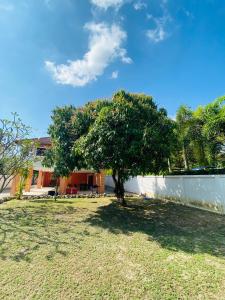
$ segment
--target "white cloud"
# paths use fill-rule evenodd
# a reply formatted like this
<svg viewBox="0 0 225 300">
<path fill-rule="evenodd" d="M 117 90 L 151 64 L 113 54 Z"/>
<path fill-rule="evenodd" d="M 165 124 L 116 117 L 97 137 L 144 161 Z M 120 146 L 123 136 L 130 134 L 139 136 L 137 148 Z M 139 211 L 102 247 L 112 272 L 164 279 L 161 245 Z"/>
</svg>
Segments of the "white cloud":
<svg viewBox="0 0 225 300">
<path fill-rule="evenodd" d="M 161 19 L 155 19 L 156 25 L 155 29 L 151 29 L 146 32 L 148 38 L 155 43 L 157 43 L 163 41 L 166 37 L 166 33 L 164 27 L 164 21 L 163 23 Z"/>
<path fill-rule="evenodd" d="M 113 7 L 118 8 L 124 3 L 124 0 L 91 0 L 91 3 L 102 9 L 103 9 L 107 10 L 109 7 Z"/>
<path fill-rule="evenodd" d="M 137 1 L 136 4 L 135 2 L 133 6 L 135 10 L 141 10 L 147 8 L 147 4 L 146 3 L 141 1 Z"/>
<path fill-rule="evenodd" d="M 118 54 L 118 55 L 123 63 L 127 64 L 131 64 L 133 62 L 131 58 L 127 56 L 127 52 L 126 49 L 122 48 L 121 48 Z"/>
<path fill-rule="evenodd" d="M 168 25 L 172 20 L 172 19 L 166 7 L 167 1 L 168 0 L 162 0 L 161 5 L 160 4 L 163 13 L 162 17 L 158 17 L 158 18 L 152 16 L 146 17 L 149 19 L 153 20 L 154 24 L 155 22 L 155 27 L 156 28 L 147 30 L 146 34 L 147 36 L 152 42 L 157 43 L 161 42 L 167 38 L 169 34 L 168 33 L 166 30 L 167 27 L 168 29 Z"/>
<path fill-rule="evenodd" d="M 149 20 L 153 19 L 153 15 L 148 13 L 146 15 L 147 20 Z"/>
<path fill-rule="evenodd" d="M 111 79 L 117 79 L 119 74 L 119 72 L 117 71 L 113 71 L 111 77 Z"/>
<path fill-rule="evenodd" d="M 118 25 L 114 24 L 111 26 L 109 26 L 104 23 L 89 23 L 85 25 L 86 29 L 90 31 L 89 44 L 89 48 L 88 52 L 84 55 L 82 59 L 73 61 L 68 61 L 67 64 L 56 65 L 55 63 L 50 61 L 46 61 L 45 64 L 47 69 L 52 75 L 56 82 L 60 84 L 65 84 L 75 86 L 84 86 L 90 82 L 95 80 L 104 73 L 105 68 L 114 60 L 119 57 L 123 63 L 130 63 L 133 61 L 127 55 L 126 49 L 122 48 L 122 45 L 126 39 L 126 33 Z"/>
<path fill-rule="evenodd" d="M 189 10 L 183 9 L 184 14 L 189 18 L 193 19 L 194 17 L 194 16 Z"/>
</svg>

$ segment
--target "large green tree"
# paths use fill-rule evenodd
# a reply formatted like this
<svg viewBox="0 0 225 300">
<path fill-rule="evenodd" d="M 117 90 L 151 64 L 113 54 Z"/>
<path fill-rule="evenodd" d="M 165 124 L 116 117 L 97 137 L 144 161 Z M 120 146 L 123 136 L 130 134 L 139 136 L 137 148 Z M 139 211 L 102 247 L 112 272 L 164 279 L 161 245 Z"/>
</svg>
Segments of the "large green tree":
<svg viewBox="0 0 225 300">
<path fill-rule="evenodd" d="M 184 105 L 183 105 L 179 107 L 179 108 L 176 115 L 176 122 L 177 126 L 176 127 L 177 131 L 178 143 L 182 149 L 182 153 L 184 165 L 185 169 L 189 169 L 190 165 L 190 158 L 189 160 L 190 152 L 190 147 L 189 147 L 191 139 L 191 127 L 193 118 L 193 114 L 190 108 Z"/>
<path fill-rule="evenodd" d="M 221 97 L 205 106 L 198 106 L 196 110 L 193 111 L 189 108 L 185 106 L 181 106 L 177 111 L 176 120 L 177 146 L 174 151 L 173 156 L 173 165 L 178 166 L 179 158 L 182 156 L 178 153 L 182 153 L 183 163 L 185 170 L 195 166 L 224 166 L 224 153 L 223 149 L 225 144 L 225 97 Z"/>
<path fill-rule="evenodd" d="M 220 161 L 222 148 L 225 144 L 225 104 L 224 106 L 225 100 L 225 96 L 218 98 L 211 103 L 205 106 L 202 113 L 202 117 L 204 121 L 203 132 L 204 137 L 207 141 L 207 145 L 206 152 L 207 150 L 208 159 L 210 164 L 215 164 L 219 165 L 221 162 L 223 165 L 223 161 Z"/>
<path fill-rule="evenodd" d="M 43 163 L 45 166 L 54 168 L 54 174 L 56 178 L 62 176 L 68 176 L 73 170 L 85 167 L 85 162 L 82 156 L 79 155 L 74 149 L 75 142 L 82 136 L 85 136 L 88 132 L 90 127 L 94 122 L 96 118 L 102 107 L 108 105 L 108 102 L 104 100 L 99 100 L 92 102 L 88 103 L 82 107 L 76 108 L 73 106 L 57 107 L 53 112 L 52 117 L 52 123 L 49 128 L 48 132 L 51 138 L 52 146 L 46 153 Z"/>
<path fill-rule="evenodd" d="M 119 91 L 114 95 L 112 100 L 107 106 L 102 108 L 95 121 L 86 135 L 81 136 L 76 142 L 74 147 L 76 155 L 79 155 L 83 157 L 87 165 L 97 170 L 104 169 L 111 169 L 114 182 L 116 196 L 124 206 L 126 203 L 124 197 L 124 183 L 130 177 L 142 174 L 153 173 L 158 173 L 163 170 L 167 169 L 167 165 L 171 147 L 170 141 L 173 137 L 173 122 L 167 118 L 165 109 L 158 109 L 151 97 L 143 94 L 131 94 L 124 91 Z"/>
</svg>

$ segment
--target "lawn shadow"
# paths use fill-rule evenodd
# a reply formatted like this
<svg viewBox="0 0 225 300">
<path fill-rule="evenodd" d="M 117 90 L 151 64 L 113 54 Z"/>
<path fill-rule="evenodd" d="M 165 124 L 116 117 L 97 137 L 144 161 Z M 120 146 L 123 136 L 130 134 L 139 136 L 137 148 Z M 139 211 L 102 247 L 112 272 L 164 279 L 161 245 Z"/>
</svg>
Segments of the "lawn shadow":
<svg viewBox="0 0 225 300">
<path fill-rule="evenodd" d="M 30 200 L 28 201 L 32 203 L 45 204 L 71 204 L 75 203 L 73 201 L 74 199 L 69 200 L 71 201 L 62 199 L 61 200 L 47 199 L 33 199 L 35 200 Z"/>
<path fill-rule="evenodd" d="M 216 256 L 225 257 L 225 216 L 195 208 L 185 206 L 171 202 L 166 202 L 158 200 L 148 200 L 130 199 L 128 202 L 128 207 L 122 207 L 114 200 L 108 205 L 99 207 L 96 213 L 86 219 L 87 223 L 93 226 L 97 226 L 106 229 L 115 234 L 123 233 L 128 235 L 136 232 L 140 232 L 146 234 L 150 240 L 158 242 L 163 247 L 175 251 L 183 251 L 189 253 L 207 253 Z"/>
<path fill-rule="evenodd" d="M 53 258 L 57 254 L 64 256 L 68 255 L 66 249 L 70 242 L 69 237 L 72 237 L 78 241 L 80 238 L 79 233 L 74 237 L 72 229 L 76 222 L 71 223 L 72 215 L 80 210 L 70 206 L 62 206 L 62 210 L 56 210 L 51 206 L 28 206 L 24 207 L 18 207 L 5 209 L 0 212 L 0 259 L 4 260 L 9 259 L 16 261 L 25 261 L 30 262 L 32 258 L 32 254 L 41 247 L 47 251 L 47 254 L 43 254 L 48 260 Z"/>
</svg>

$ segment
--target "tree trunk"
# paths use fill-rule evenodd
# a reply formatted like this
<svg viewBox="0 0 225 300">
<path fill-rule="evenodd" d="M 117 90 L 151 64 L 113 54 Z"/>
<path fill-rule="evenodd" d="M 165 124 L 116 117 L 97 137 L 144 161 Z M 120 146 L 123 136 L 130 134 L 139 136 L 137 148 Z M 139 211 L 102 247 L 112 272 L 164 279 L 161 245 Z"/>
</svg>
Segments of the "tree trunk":
<svg viewBox="0 0 225 300">
<path fill-rule="evenodd" d="M 55 202 L 57 199 L 58 193 L 58 189 L 59 185 L 58 184 L 58 180 L 56 180 L 55 192 L 54 197 Z"/>
<path fill-rule="evenodd" d="M 171 174 L 172 169 L 171 171 L 171 167 L 170 158 L 168 158 L 168 169 Z"/>
<path fill-rule="evenodd" d="M 6 186 L 6 181 L 5 177 L 4 177 L 1 183 L 0 189 L 0 193 L 2 193 Z"/>
<path fill-rule="evenodd" d="M 200 146 L 201 158 L 201 163 L 203 166 L 207 166 L 208 164 L 208 162 L 205 154 L 205 150 L 203 142 L 198 146 Z"/>
<path fill-rule="evenodd" d="M 124 192 L 125 192 L 124 189 L 124 183 L 121 177 L 119 172 L 117 172 L 114 170 L 113 171 L 112 177 L 115 185 L 115 187 L 114 191 L 117 198 L 117 199 L 122 206 L 127 206 L 127 202 L 125 201 Z M 117 173 L 117 177 L 116 174 L 116 172 Z"/>
<path fill-rule="evenodd" d="M 0 178 L 0 183 L 1 181 L 0 188 L 0 193 L 4 192 L 3 191 L 15 177 L 17 175 L 9 176 L 2 175 Z"/>
<path fill-rule="evenodd" d="M 186 170 L 189 170 L 189 165 L 187 157 L 186 149 L 184 143 L 183 146 L 183 153 L 184 165 Z"/>
</svg>

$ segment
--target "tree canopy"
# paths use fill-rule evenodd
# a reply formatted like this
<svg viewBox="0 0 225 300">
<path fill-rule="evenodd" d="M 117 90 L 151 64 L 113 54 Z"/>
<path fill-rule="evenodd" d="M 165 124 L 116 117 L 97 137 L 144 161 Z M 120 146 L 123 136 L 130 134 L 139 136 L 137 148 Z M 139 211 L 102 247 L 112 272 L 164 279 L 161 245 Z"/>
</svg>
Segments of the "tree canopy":
<svg viewBox="0 0 225 300">
<path fill-rule="evenodd" d="M 53 123 L 50 127 L 49 132 L 53 141 L 53 147 L 51 151 L 53 160 L 50 164 L 54 164 L 60 175 L 67 175 L 76 168 L 87 167 L 97 170 L 106 169 L 112 170 L 117 198 L 124 202 L 124 183 L 130 176 L 134 176 L 139 174 L 158 173 L 167 168 L 167 163 L 170 153 L 170 139 L 172 138 L 174 125 L 172 121 L 168 118 L 164 109 L 158 109 L 152 98 L 152 97 L 142 94 L 133 94 L 120 91 L 113 96 L 112 100 L 106 101 L 96 101 L 78 109 L 71 107 L 58 108 L 53 113 Z"/>
<path fill-rule="evenodd" d="M 0 119 L 0 193 L 4 190 L 13 178 L 19 173 L 23 170 L 29 168 L 29 167 L 33 158 L 34 141 L 28 139 L 30 132 L 30 127 L 26 126 L 19 117 L 16 113 L 12 114 L 12 119 Z"/>
<path fill-rule="evenodd" d="M 67 176 L 76 169 L 80 169 L 85 167 L 85 162 L 82 156 L 78 155 L 74 150 L 74 145 L 77 140 L 84 135 L 88 133 L 90 127 L 94 122 L 98 114 L 102 108 L 108 105 L 108 101 L 104 100 L 96 100 L 96 101 L 88 103 L 82 107 L 76 108 L 73 106 L 57 107 L 53 112 L 52 117 L 52 123 L 49 127 L 48 132 L 51 138 L 52 143 L 52 147 L 47 151 L 44 159 L 43 164 L 48 167 L 54 167 L 54 172 L 56 177 L 63 176 Z"/>
<path fill-rule="evenodd" d="M 207 105 L 197 107 L 196 110 L 192 110 L 188 107 L 183 105 L 178 109 L 176 117 L 177 146 L 175 152 L 171 156 L 171 160 L 174 168 L 178 167 L 186 169 L 198 167 L 224 167 L 225 165 L 224 151 L 223 151 L 225 143 L 225 97 L 220 97 Z M 183 160 L 183 164 L 177 164 L 180 162 L 179 157 Z"/>
<path fill-rule="evenodd" d="M 205 106 L 199 106 L 195 111 L 183 105 L 178 109 L 175 122 L 167 117 L 166 109 L 158 108 L 151 96 L 143 94 L 133 94 L 120 90 L 110 100 L 97 100 L 86 104 L 82 107 L 77 108 L 73 106 L 57 107 L 52 113 L 52 123 L 49 128 L 49 132 L 52 142 L 52 148 L 47 151 L 44 162 L 45 166 L 54 166 L 56 176 L 68 176 L 72 171 L 84 168 L 91 168 L 97 171 L 104 169 L 110 169 L 115 183 L 115 191 L 118 199 L 124 202 L 124 183 L 129 177 L 151 173 L 158 174 L 167 170 L 183 169 L 211 165 L 223 166 L 225 164 L 223 148 L 225 144 L 225 97 L 219 98 Z"/>
</svg>

